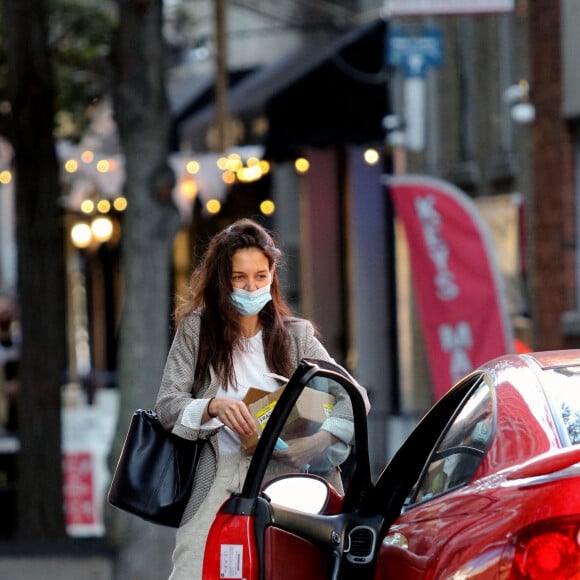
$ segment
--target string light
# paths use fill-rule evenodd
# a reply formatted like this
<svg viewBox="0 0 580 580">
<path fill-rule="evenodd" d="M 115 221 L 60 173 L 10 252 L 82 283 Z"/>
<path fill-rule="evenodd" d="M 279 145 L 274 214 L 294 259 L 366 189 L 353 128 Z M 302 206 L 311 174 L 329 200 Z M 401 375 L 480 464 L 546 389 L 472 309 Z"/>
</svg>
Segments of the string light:
<svg viewBox="0 0 580 580">
<path fill-rule="evenodd" d="M 272 215 L 275 211 L 275 205 L 273 201 L 268 199 L 263 201 L 262 201 L 260 205 L 260 210 L 264 215 L 268 216 Z"/>
<path fill-rule="evenodd" d="M 190 176 L 186 176 L 180 180 L 178 188 L 181 195 L 186 199 L 193 200 L 196 196 L 198 192 L 198 186 L 196 181 Z"/>
<path fill-rule="evenodd" d="M 122 196 L 118 197 L 113 200 L 113 206 L 116 211 L 121 212 L 126 210 L 128 204 L 126 198 Z"/>
<path fill-rule="evenodd" d="M 98 171 L 102 173 L 106 173 L 109 172 L 110 168 L 110 161 L 106 159 L 103 159 L 99 161 L 98 162 L 96 166 L 97 170 Z"/>
<path fill-rule="evenodd" d="M 223 172 L 222 177 L 223 182 L 227 184 L 232 184 L 234 183 L 236 179 L 236 175 L 233 171 L 229 170 L 227 170 Z"/>
<path fill-rule="evenodd" d="M 81 212 L 85 214 L 90 214 L 94 212 L 95 208 L 95 204 L 93 200 L 87 199 L 82 201 L 80 208 Z"/>
<path fill-rule="evenodd" d="M 215 199 L 210 199 L 206 204 L 206 208 L 209 213 L 212 214 L 218 214 L 221 209 L 221 203 L 219 200 Z"/>
<path fill-rule="evenodd" d="M 186 169 L 189 174 L 194 175 L 198 173 L 200 169 L 200 164 L 198 161 L 192 160 L 193 161 L 189 161 L 186 165 Z"/>
<path fill-rule="evenodd" d="M 71 240 L 75 247 L 82 249 L 86 248 L 90 245 L 92 238 L 92 234 L 90 226 L 85 222 L 79 222 L 72 227 L 71 232 Z"/>
<path fill-rule="evenodd" d="M 303 158 L 299 158 L 295 160 L 295 167 L 298 172 L 303 174 L 307 172 L 309 169 L 310 165 L 307 159 Z"/>
<path fill-rule="evenodd" d="M 94 154 L 91 150 L 86 150 L 82 152 L 81 156 L 81 160 L 85 163 L 87 163 L 87 164 L 92 162 L 94 158 Z"/>
<path fill-rule="evenodd" d="M 102 243 L 109 241 L 111 239 L 113 231 L 113 224 L 110 218 L 103 216 L 95 219 L 91 222 L 90 230 L 94 238 L 97 242 Z"/>
<path fill-rule="evenodd" d="M 369 148 L 367 149 L 366 149 L 363 156 L 365 161 L 368 165 L 376 165 L 378 162 L 380 158 L 379 152 L 375 149 L 373 148 Z"/>
<path fill-rule="evenodd" d="M 74 159 L 70 159 L 65 162 L 64 166 L 65 170 L 69 173 L 74 173 L 78 171 L 78 162 Z"/>
<path fill-rule="evenodd" d="M 111 208 L 111 204 L 109 200 L 105 199 L 102 199 L 98 201 L 97 206 L 97 210 L 101 213 L 107 213 L 109 212 Z"/>
<path fill-rule="evenodd" d="M 226 186 L 231 186 L 237 183 L 250 183 L 258 181 L 270 172 L 271 167 L 268 161 L 255 154 L 256 148 L 245 158 L 242 152 L 232 152 L 211 161 L 218 170 L 219 177 Z M 181 154 L 181 169 L 173 165 L 178 177 L 175 191 L 182 201 L 193 201 L 199 194 L 200 189 L 212 183 L 211 168 L 207 166 L 207 161 L 191 158 L 185 160 Z M 70 157 L 63 161 L 63 168 L 69 174 L 83 173 L 87 171 L 82 164 L 89 166 L 100 174 L 111 174 L 117 171 L 121 163 L 115 158 L 99 158 L 99 154 L 87 149 L 79 153 L 78 158 Z M 87 193 L 90 198 L 80 201 L 80 211 L 88 217 L 96 212 L 107 214 L 113 209 L 118 212 L 127 210 L 127 200 L 122 196 L 111 197 L 106 187 L 106 192 L 101 199 L 99 194 Z M 221 212 L 221 203 L 216 199 L 210 199 L 206 205 L 207 212 L 214 214 Z M 263 214 L 268 215 L 276 210 L 271 201 L 263 205 Z M 297 163 L 303 173 L 308 169 L 308 162 L 304 159 Z M 204 189 L 204 202 L 213 192 Z M 117 185 L 115 181 L 107 184 L 108 189 Z M 102 191 L 97 181 L 96 192 Z M 209 177 L 204 174 L 204 169 L 210 172 Z M 90 172 L 87 177 L 94 180 Z M 116 175 L 115 180 L 123 178 Z M 0 184 L 2 179 L 0 174 Z"/>
</svg>

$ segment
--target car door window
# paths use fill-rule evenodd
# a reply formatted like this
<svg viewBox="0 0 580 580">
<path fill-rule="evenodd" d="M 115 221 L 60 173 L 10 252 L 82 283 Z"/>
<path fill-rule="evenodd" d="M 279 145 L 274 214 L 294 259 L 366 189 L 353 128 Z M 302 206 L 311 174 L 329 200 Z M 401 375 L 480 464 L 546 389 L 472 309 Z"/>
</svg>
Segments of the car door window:
<svg viewBox="0 0 580 580">
<path fill-rule="evenodd" d="M 555 421 L 560 433 L 560 437 L 564 445 L 580 445 L 580 373 L 577 367 L 561 367 L 563 368 L 551 369 L 542 371 L 542 383 L 548 400 L 551 406 Z"/>
<path fill-rule="evenodd" d="M 355 463 L 355 428 L 351 401 L 344 387 L 334 379 L 316 375 L 307 384 L 287 418 L 283 426 L 274 451 L 267 466 L 265 482 L 278 475 L 298 472 L 315 474 L 324 478 L 342 495 Z"/>
<path fill-rule="evenodd" d="M 474 385 L 465 401 L 451 422 L 447 430 L 443 433 L 428 462 L 417 485 L 408 499 L 407 504 L 421 502 L 466 484 L 472 477 L 483 458 L 493 433 L 494 424 L 493 401 L 490 387 L 483 378 L 474 379 Z"/>
</svg>

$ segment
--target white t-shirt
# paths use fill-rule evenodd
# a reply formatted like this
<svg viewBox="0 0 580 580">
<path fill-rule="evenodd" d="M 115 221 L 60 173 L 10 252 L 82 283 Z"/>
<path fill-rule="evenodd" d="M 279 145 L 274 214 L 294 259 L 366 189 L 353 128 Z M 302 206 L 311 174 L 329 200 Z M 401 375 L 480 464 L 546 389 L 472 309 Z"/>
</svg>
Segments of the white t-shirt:
<svg viewBox="0 0 580 580">
<path fill-rule="evenodd" d="M 271 373 L 267 366 L 265 358 L 262 337 L 262 330 L 252 337 L 243 340 L 243 346 L 233 352 L 233 364 L 235 373 L 236 385 L 230 385 L 227 390 L 220 386 L 215 396 L 219 398 L 227 398 L 242 400 L 251 386 L 265 391 L 272 392 L 278 389 L 280 385 L 273 377 L 269 376 Z M 239 436 L 227 427 L 225 427 L 218 432 L 218 444 L 220 453 L 233 453 L 240 451 L 241 445 Z"/>
</svg>

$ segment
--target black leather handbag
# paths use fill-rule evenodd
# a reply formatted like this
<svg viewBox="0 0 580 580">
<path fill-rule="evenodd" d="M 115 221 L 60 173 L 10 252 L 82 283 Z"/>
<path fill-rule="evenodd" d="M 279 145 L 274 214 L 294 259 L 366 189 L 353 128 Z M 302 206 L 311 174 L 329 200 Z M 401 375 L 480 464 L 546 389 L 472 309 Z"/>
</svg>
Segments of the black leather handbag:
<svg viewBox="0 0 580 580">
<path fill-rule="evenodd" d="M 133 414 L 107 497 L 110 504 L 122 510 L 138 516 L 150 522 L 167 526 L 178 527 L 190 496 L 203 440 L 191 441 L 175 436 L 163 428 L 155 412 L 139 409 Z"/>
</svg>

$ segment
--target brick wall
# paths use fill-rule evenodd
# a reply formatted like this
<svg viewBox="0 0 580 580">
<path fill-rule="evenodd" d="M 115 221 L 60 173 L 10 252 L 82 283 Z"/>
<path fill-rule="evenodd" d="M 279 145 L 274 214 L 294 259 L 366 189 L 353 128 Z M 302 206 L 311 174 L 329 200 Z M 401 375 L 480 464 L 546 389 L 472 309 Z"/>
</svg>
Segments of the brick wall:
<svg viewBox="0 0 580 580">
<path fill-rule="evenodd" d="M 580 337 L 565 337 L 562 328 L 562 313 L 576 309 L 575 298 L 575 233 L 574 177 L 572 135 L 566 120 L 562 117 L 562 64 L 560 40 L 560 2 L 552 0 L 530 0 L 530 44 L 532 96 L 536 109 L 536 120 L 533 132 L 534 185 L 531 203 L 531 216 L 529 248 L 531 252 L 530 286 L 534 324 L 534 347 L 539 350 L 580 345 Z"/>
</svg>

